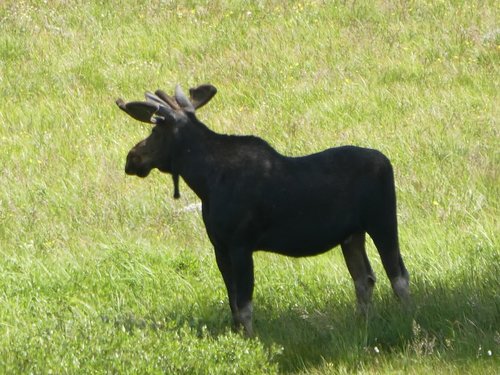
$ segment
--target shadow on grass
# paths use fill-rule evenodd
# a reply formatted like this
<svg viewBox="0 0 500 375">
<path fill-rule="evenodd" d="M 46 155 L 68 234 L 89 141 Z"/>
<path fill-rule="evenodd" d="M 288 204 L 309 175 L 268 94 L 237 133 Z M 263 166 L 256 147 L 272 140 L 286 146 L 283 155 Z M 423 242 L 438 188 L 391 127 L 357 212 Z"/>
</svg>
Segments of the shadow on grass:
<svg viewBox="0 0 500 375">
<path fill-rule="evenodd" d="M 416 275 L 412 281 L 412 308 L 406 308 L 400 305 L 389 291 L 382 287 L 377 288 L 372 309 L 368 318 L 360 317 L 353 306 L 354 300 L 338 303 L 334 300 L 319 306 L 312 306 L 283 308 L 261 304 L 256 298 L 255 323 L 256 338 L 271 352 L 280 346 L 283 352 L 274 358 L 283 372 L 302 372 L 332 363 L 337 367 L 340 363 L 349 371 L 359 371 L 384 357 L 389 362 L 392 356 L 399 358 L 421 358 L 426 356 L 460 364 L 481 358 L 488 359 L 488 350 L 493 350 L 496 357 L 500 343 L 500 282 L 498 278 L 498 265 L 494 264 L 480 274 L 469 271 L 433 282 Z M 230 326 L 230 314 L 227 304 L 211 303 L 207 300 L 199 302 L 204 305 L 199 310 L 188 312 L 172 311 L 163 316 L 159 324 L 151 317 L 139 320 L 126 317 L 116 324 L 134 329 L 177 330 L 187 326 L 201 337 L 208 335 L 214 339 L 227 334 Z"/>
<path fill-rule="evenodd" d="M 497 357 L 500 346 L 500 285 L 498 265 L 493 264 L 479 275 L 463 274 L 454 276 L 453 280 L 443 280 L 431 283 L 419 278 L 412 282 L 412 307 L 408 309 L 400 305 L 389 292 L 374 299 L 372 310 L 367 319 L 357 315 L 353 306 L 336 306 L 334 300 L 324 306 L 320 306 L 312 313 L 301 313 L 296 310 L 280 311 L 278 316 L 266 308 L 257 311 L 256 329 L 259 339 L 268 346 L 278 344 L 284 348 L 279 367 L 284 371 L 302 371 L 329 363 L 342 363 L 350 370 L 360 370 L 364 364 L 374 362 L 385 354 L 406 357 L 434 356 L 459 363 L 488 357 L 490 349 Z"/>
<path fill-rule="evenodd" d="M 430 282 L 417 276 L 412 283 L 412 308 L 403 308 L 389 292 L 383 293 L 382 288 L 377 289 L 372 310 L 367 318 L 359 317 L 351 304 L 337 305 L 335 300 L 321 306 L 303 308 L 297 307 L 276 311 L 276 307 L 255 306 L 255 326 L 257 338 L 270 349 L 278 346 L 283 348 L 283 353 L 277 357 L 281 370 L 285 372 L 300 372 L 330 363 L 343 364 L 347 369 L 356 371 L 386 355 L 407 358 L 433 357 L 458 364 L 488 358 L 491 349 L 496 357 L 500 343 L 500 282 L 498 278 L 498 265 L 493 264 L 480 274 L 469 274 L 470 270 L 460 275 L 454 275 L 453 280 L 447 279 Z M 214 337 L 227 331 L 229 320 L 228 308 L 219 305 L 207 316 L 201 317 L 200 327 L 206 325 Z"/>
</svg>

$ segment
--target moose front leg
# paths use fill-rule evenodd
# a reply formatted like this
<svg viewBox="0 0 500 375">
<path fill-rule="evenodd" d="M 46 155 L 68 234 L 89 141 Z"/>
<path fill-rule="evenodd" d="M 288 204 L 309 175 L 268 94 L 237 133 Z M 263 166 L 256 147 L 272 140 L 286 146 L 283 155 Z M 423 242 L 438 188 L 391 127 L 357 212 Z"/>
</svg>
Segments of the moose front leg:
<svg viewBox="0 0 500 375">
<path fill-rule="evenodd" d="M 236 289 L 236 304 L 237 310 L 235 315 L 233 312 L 233 318 L 236 325 L 242 325 L 244 329 L 245 333 L 249 337 L 253 335 L 252 314 L 253 310 L 252 301 L 252 297 L 254 285 L 254 276 L 252 252 L 248 250 L 239 248 L 231 249 L 230 255 L 231 261 L 231 266 L 233 278 Z"/>
<path fill-rule="evenodd" d="M 226 287 L 229 300 L 229 303 L 233 319 L 234 328 L 237 329 L 240 323 L 236 318 L 238 315 L 237 298 L 236 289 L 236 285 L 233 278 L 233 273 L 231 265 L 231 259 L 229 255 L 226 250 L 219 247 L 215 247 L 215 252 L 217 264 L 223 278 Z"/>
</svg>

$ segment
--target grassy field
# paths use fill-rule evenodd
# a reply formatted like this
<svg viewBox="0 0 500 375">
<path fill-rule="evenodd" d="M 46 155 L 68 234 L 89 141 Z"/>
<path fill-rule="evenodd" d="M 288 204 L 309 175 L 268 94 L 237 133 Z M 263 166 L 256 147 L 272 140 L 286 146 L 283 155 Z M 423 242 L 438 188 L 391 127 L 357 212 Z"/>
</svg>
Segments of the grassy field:
<svg viewBox="0 0 500 375">
<path fill-rule="evenodd" d="M 99 373 L 259 374 L 270 373 L 341 374 L 350 373 L 494 373 L 500 366 L 499 124 L 500 8 L 496 1 L 219 1 L 5 1 L 0 4 L 0 373 L 52 374 Z M 127 150 L 150 132 L 147 126 L 133 121 L 115 107 L 114 99 L 140 100 L 144 90 L 162 88 L 170 92 L 178 82 L 185 88 L 205 82 L 215 84 L 220 92 L 208 106 L 199 111 L 199 118 L 218 132 L 261 136 L 286 155 L 303 155 L 336 145 L 353 144 L 380 149 L 392 159 L 396 173 L 402 253 L 412 278 L 414 311 L 404 312 L 393 297 L 376 251 L 370 242 L 369 255 L 378 278 L 372 314 L 367 320 L 356 317 L 353 287 L 339 249 L 314 258 L 293 259 L 266 253 L 256 253 L 255 338 L 248 340 L 232 332 L 225 290 L 198 211 L 185 209 L 198 199 L 181 183 L 181 200 L 174 201 L 170 177 L 156 172 L 145 180 L 125 176 L 123 169 Z"/>
</svg>

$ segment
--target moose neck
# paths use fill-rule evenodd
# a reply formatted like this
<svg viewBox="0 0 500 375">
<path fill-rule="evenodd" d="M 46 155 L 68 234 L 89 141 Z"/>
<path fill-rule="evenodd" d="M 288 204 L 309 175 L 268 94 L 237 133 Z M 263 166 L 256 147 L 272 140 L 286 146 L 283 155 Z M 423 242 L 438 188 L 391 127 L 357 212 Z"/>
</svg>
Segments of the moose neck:
<svg viewBox="0 0 500 375">
<path fill-rule="evenodd" d="M 208 182 L 210 174 L 214 172 L 215 162 L 212 148 L 215 139 L 220 136 L 196 120 L 196 123 L 191 123 L 179 130 L 176 143 L 176 149 L 173 159 L 173 168 L 174 186 L 176 177 L 180 175 L 189 187 L 196 193 L 199 198 L 203 200 L 208 196 L 209 190 Z"/>
</svg>

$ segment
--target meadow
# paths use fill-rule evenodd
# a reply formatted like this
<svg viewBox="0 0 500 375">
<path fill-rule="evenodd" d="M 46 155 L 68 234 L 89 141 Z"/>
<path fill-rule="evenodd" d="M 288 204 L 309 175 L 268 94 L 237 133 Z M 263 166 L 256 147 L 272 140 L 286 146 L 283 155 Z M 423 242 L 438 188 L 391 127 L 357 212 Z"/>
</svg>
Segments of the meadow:
<svg viewBox="0 0 500 375">
<path fill-rule="evenodd" d="M 499 123 L 500 10 L 498 2 L 449 0 L 304 1 L 147 1 L 7 0 L 0 2 L 0 373 L 41 374 L 111 373 L 128 374 L 296 374 L 454 373 L 493 374 L 500 368 Z M 249 340 L 230 330 L 230 314 L 224 286 L 196 204 L 198 198 L 181 182 L 181 199 L 174 201 L 171 178 L 156 171 L 146 179 L 125 176 L 123 168 L 128 150 L 150 132 L 149 126 L 133 121 L 115 106 L 114 99 L 141 100 L 144 91 L 161 88 L 170 93 L 178 82 L 186 89 L 208 81 L 218 87 L 218 94 L 197 116 L 216 132 L 259 135 L 283 154 L 299 156 L 337 145 L 352 144 L 381 150 L 392 160 L 396 174 L 401 250 L 411 277 L 413 309 L 403 309 L 393 296 L 375 248 L 369 243 L 369 256 L 378 279 L 372 309 L 367 319 L 356 316 L 354 290 L 339 248 L 317 257 L 296 259 L 260 252 L 255 254 L 256 284 L 254 297 L 255 337 Z"/>
</svg>

